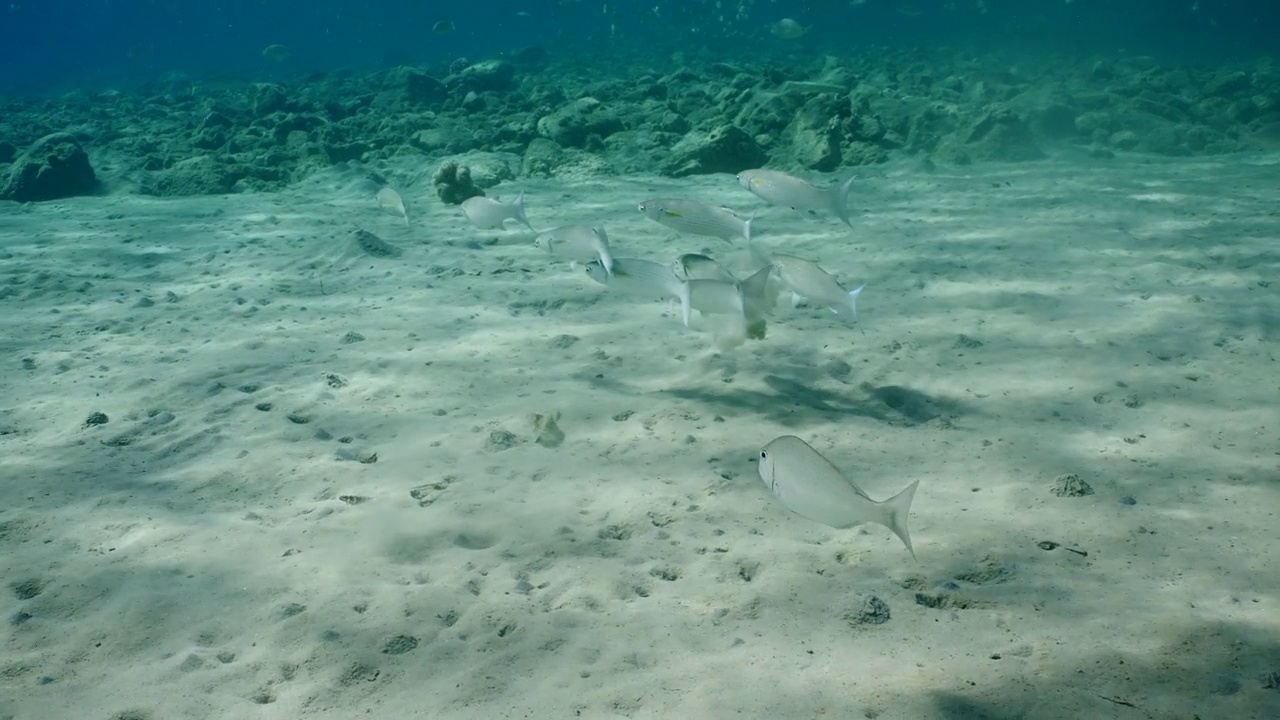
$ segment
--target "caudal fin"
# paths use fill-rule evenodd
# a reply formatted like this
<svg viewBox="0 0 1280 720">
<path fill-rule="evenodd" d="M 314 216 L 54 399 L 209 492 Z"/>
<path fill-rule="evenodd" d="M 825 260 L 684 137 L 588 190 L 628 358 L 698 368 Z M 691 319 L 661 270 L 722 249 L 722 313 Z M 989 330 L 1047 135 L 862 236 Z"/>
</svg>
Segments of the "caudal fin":
<svg viewBox="0 0 1280 720">
<path fill-rule="evenodd" d="M 847 207 L 847 200 L 852 184 L 856 180 L 856 176 L 852 176 L 837 187 L 833 187 L 831 191 L 832 210 L 837 217 L 848 226 L 852 227 Z"/>
<path fill-rule="evenodd" d="M 536 234 L 536 232 L 528 220 L 525 212 L 524 203 L 524 198 L 525 194 L 522 190 L 512 204 L 515 219 L 523 224 Z"/>
<path fill-rule="evenodd" d="M 852 322 L 857 323 L 857 300 L 861 292 L 866 287 L 866 283 L 853 290 L 847 292 L 841 303 L 834 303 L 829 306 L 832 311 Z"/>
<path fill-rule="evenodd" d="M 885 513 L 883 524 L 899 537 L 915 559 L 915 555 L 908 530 L 908 514 L 919 482 L 918 479 L 895 496 L 881 503 Z"/>
</svg>

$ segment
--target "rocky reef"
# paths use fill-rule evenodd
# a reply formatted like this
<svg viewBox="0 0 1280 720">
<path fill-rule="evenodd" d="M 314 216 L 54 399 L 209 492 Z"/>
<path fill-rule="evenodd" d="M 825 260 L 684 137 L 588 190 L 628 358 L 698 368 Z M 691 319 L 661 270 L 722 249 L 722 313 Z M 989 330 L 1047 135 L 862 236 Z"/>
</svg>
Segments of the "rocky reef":
<svg viewBox="0 0 1280 720">
<path fill-rule="evenodd" d="M 1102 159 L 1118 151 L 1183 156 L 1280 148 L 1280 70 L 1265 61 L 1243 66 L 1180 67 L 1143 57 L 1042 59 L 1038 61 L 938 52 L 865 52 L 846 56 L 752 55 L 740 62 L 620 59 L 588 69 L 579 61 L 526 48 L 499 59 L 459 60 L 442 67 L 398 67 L 365 74 L 327 72 L 285 83 L 212 83 L 176 77 L 128 91 L 76 92 L 56 98 L 6 102 L 0 118 L 0 179 L 8 178 L 4 198 L 33 201 L 96 191 L 98 185 L 87 158 L 107 167 L 112 183 L 155 195 L 227 193 L 280 188 L 332 163 L 413 157 L 429 169 L 470 153 L 502 158 L 504 167 L 475 175 L 476 189 L 449 187 L 449 194 L 470 193 L 510 176 L 555 177 L 654 171 L 674 176 L 739 170 L 760 165 L 817 172 L 878 163 L 897 151 L 948 164 L 1036 159 L 1062 144 L 1083 147 Z M 57 153 L 41 149 L 55 141 Z"/>
</svg>

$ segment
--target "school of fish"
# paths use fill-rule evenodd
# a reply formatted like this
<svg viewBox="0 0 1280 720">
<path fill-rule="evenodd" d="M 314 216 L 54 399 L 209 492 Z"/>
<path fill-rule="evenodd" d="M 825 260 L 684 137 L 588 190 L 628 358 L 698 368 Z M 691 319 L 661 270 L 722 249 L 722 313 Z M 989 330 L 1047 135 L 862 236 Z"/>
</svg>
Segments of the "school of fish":
<svg viewBox="0 0 1280 720">
<path fill-rule="evenodd" d="M 684 253 L 670 261 L 616 255 L 603 224 L 568 224 L 538 232 L 526 217 L 523 192 L 509 201 L 479 195 L 461 203 L 461 212 L 474 227 L 487 230 L 519 226 L 533 233 L 532 248 L 580 269 L 594 281 L 625 297 L 678 303 L 680 320 L 685 327 L 709 330 L 719 351 L 729 351 L 751 340 L 763 340 L 781 294 L 789 293 L 793 308 L 805 302 L 828 309 L 845 323 L 857 323 L 857 302 L 866 284 L 850 287 L 811 259 L 767 250 L 753 236 L 756 213 L 744 214 L 727 207 L 676 197 L 655 197 L 638 202 L 637 210 L 647 218 L 681 235 L 717 238 L 746 251 L 754 266 L 745 272 L 735 272 L 703 253 Z M 871 522 L 888 528 L 916 557 L 906 523 L 918 483 L 911 484 L 889 500 L 877 502 L 804 440 L 787 434 L 764 444 L 756 459 L 762 482 L 789 510 L 812 521 L 840 530 Z M 827 214 L 853 228 L 847 205 L 855 176 L 823 188 L 778 170 L 752 169 L 736 174 L 738 184 L 764 202 L 806 214 Z M 384 187 L 377 196 L 378 206 L 410 223 L 405 205 L 396 191 Z"/>
</svg>

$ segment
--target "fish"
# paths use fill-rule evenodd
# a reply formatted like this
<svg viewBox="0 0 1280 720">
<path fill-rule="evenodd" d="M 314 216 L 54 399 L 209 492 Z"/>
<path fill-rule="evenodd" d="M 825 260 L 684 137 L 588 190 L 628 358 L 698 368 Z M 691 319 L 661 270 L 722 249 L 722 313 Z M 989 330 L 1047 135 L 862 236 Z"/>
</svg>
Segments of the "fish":
<svg viewBox="0 0 1280 720">
<path fill-rule="evenodd" d="M 919 481 L 913 482 L 895 496 L 882 502 L 874 501 L 852 481 L 846 477 L 826 458 L 800 438 L 786 434 L 772 440 L 759 451 L 758 471 L 765 485 L 792 511 L 809 519 L 837 529 L 849 528 L 865 523 L 875 523 L 887 527 L 902 541 L 915 559 L 914 552 L 907 525 L 908 515 Z"/>
<path fill-rule="evenodd" d="M 690 316 L 690 285 L 675 276 L 670 266 L 647 260 L 631 258 L 614 258 L 612 272 L 606 269 L 601 261 L 597 260 L 585 264 L 585 273 L 594 280 L 609 287 L 611 291 L 616 291 L 635 296 L 658 300 L 676 300 L 680 302 L 682 319 Z"/>
<path fill-rule="evenodd" d="M 404 219 L 405 226 L 409 227 L 409 221 L 406 208 L 402 198 L 398 192 L 389 187 L 383 187 L 377 193 L 376 198 L 380 208 L 387 211 L 400 216 Z"/>
<path fill-rule="evenodd" d="M 775 269 L 771 266 L 765 266 L 741 282 L 744 304 L 744 317 L 747 337 L 756 340 L 764 340 L 767 328 L 766 316 L 771 314 L 776 304 L 778 292 L 777 286 L 772 280 Z"/>
<path fill-rule="evenodd" d="M 534 241 L 534 246 L 554 255 L 566 257 L 575 261 L 598 260 L 607 273 L 613 274 L 613 259 L 609 246 L 607 234 L 603 227 L 593 227 L 585 225 L 567 225 L 539 234 Z"/>
<path fill-rule="evenodd" d="M 790 18 L 784 18 L 773 24 L 770 29 L 771 34 L 782 39 L 797 39 L 805 35 L 810 30 L 812 26 L 807 27 L 801 26 L 799 22 Z"/>
<path fill-rule="evenodd" d="M 727 351 L 742 345 L 748 337 L 743 289 L 740 283 L 711 279 L 694 279 L 684 282 L 688 289 L 689 302 L 682 303 L 683 325 L 690 328 L 691 310 L 696 309 L 704 316 L 719 316 L 707 324 L 711 327 L 718 350 Z"/>
<path fill-rule="evenodd" d="M 291 52 L 289 48 L 283 45 L 277 44 L 271 44 L 262 50 L 262 56 L 274 62 L 281 62 L 287 59 L 291 56 Z"/>
<path fill-rule="evenodd" d="M 690 288 L 689 308 L 705 314 L 729 315 L 736 321 L 732 327 L 745 339 L 764 339 L 767 328 L 765 316 L 771 313 L 776 301 L 777 293 L 776 286 L 770 282 L 772 267 L 764 267 L 743 281 L 719 278 L 690 278 L 686 280 Z M 685 317 L 685 325 L 689 326 L 689 319 Z"/>
<path fill-rule="evenodd" d="M 798 211 L 830 211 L 847 225 L 852 227 L 847 208 L 847 196 L 856 176 L 852 176 L 840 184 L 827 188 L 818 188 L 804 180 L 776 170 L 756 169 L 739 172 L 736 177 L 742 186 L 765 201 L 778 206 L 789 207 Z"/>
<path fill-rule="evenodd" d="M 455 23 L 451 21 L 439 21 L 433 24 L 432 29 L 433 32 L 438 35 L 444 35 L 453 32 L 456 28 Z"/>
<path fill-rule="evenodd" d="M 463 213 L 474 226 L 483 229 L 502 228 L 506 220 L 510 219 L 521 223 L 533 231 L 533 228 L 527 219 L 524 207 L 524 195 L 522 191 L 514 200 L 508 203 L 496 199 L 483 196 L 476 196 L 463 201 L 460 206 Z"/>
<path fill-rule="evenodd" d="M 785 287 L 793 294 L 793 306 L 798 303 L 798 298 L 804 298 L 826 306 L 837 314 L 853 322 L 857 320 L 857 299 L 865 287 L 865 284 L 848 291 L 835 277 L 821 268 L 814 262 L 793 256 L 775 253 L 772 257 L 773 268 Z"/>
<path fill-rule="evenodd" d="M 693 253 L 688 253 L 680 256 L 672 265 L 673 271 L 680 280 L 687 280 L 700 278 L 736 282 L 737 278 L 726 269 L 709 256 Z"/>
<path fill-rule="evenodd" d="M 666 198 L 654 198 L 640 203 L 639 209 L 645 216 L 679 233 L 715 237 L 729 241 L 740 236 L 747 242 L 751 243 L 751 225 L 754 215 L 745 219 L 728 208 L 708 205 L 696 201 Z"/>
</svg>

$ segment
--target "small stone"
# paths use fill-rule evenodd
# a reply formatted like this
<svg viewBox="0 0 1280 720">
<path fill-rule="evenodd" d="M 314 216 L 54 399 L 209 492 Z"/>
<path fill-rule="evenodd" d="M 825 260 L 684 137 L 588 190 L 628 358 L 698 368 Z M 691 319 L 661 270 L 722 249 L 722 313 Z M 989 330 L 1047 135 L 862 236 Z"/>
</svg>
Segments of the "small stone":
<svg viewBox="0 0 1280 720">
<path fill-rule="evenodd" d="M 109 418 L 105 413 L 99 412 L 94 412 L 89 415 L 85 421 L 86 426 L 102 425 L 109 422 Z"/>
<path fill-rule="evenodd" d="M 559 412 L 547 414 L 535 413 L 529 418 L 536 437 L 535 442 L 542 446 L 552 448 L 560 446 L 565 439 L 565 435 L 556 422 L 559 417 Z"/>
<path fill-rule="evenodd" d="M 511 432 L 503 430 L 494 430 L 489 435 L 484 445 L 484 451 L 490 453 L 503 451 L 520 444 L 519 438 Z"/>
<path fill-rule="evenodd" d="M 881 599 L 873 595 L 862 596 L 862 603 L 854 603 L 841 617 L 852 626 L 867 625 L 876 625 L 883 624 L 889 621 L 891 617 L 889 606 Z"/>
<path fill-rule="evenodd" d="M 1059 475 L 1051 484 L 1050 492 L 1056 496 L 1061 497 L 1080 497 L 1093 494 L 1094 492 L 1091 486 L 1073 473 Z"/>
<path fill-rule="evenodd" d="M 385 642 L 381 652 L 385 654 L 396 655 L 403 654 L 411 651 L 417 648 L 419 644 L 418 638 L 406 635 L 398 635 Z"/>
</svg>

